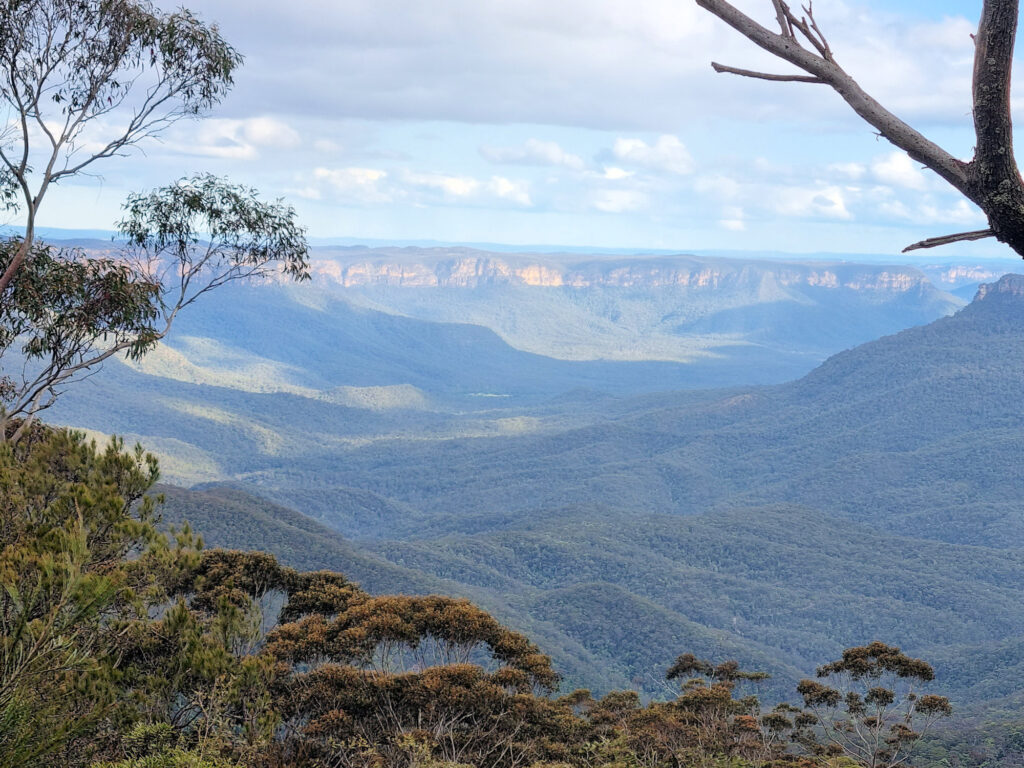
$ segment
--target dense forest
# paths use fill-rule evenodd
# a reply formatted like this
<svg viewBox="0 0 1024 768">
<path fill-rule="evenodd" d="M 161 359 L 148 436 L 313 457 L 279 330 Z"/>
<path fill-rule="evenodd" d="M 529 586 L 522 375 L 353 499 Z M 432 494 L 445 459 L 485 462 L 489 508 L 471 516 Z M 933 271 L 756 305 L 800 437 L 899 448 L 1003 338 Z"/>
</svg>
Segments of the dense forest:
<svg viewBox="0 0 1024 768">
<path fill-rule="evenodd" d="M 1024 616 L 1021 611 L 1019 430 L 1024 328 L 1017 278 L 1007 277 L 959 314 L 840 353 L 802 379 L 778 387 L 710 392 L 679 392 L 627 399 L 593 397 L 591 408 L 601 416 L 574 423 L 563 400 L 531 413 L 547 430 L 480 437 L 415 435 L 337 446 L 321 440 L 312 419 L 322 412 L 281 403 L 257 416 L 265 429 L 290 435 L 311 434 L 301 450 L 248 454 L 237 463 L 237 481 L 167 492 L 166 519 L 195 522 L 213 546 L 274 551 L 289 567 L 341 569 L 374 593 L 452 594 L 467 597 L 543 646 L 569 684 L 603 693 L 627 685 L 658 696 L 662 673 L 680 647 L 706 657 L 726 656 L 773 674 L 763 690 L 783 697 L 806 672 L 850 646 L 881 637 L 932 660 L 962 709 L 1009 708 Z M 228 423 L 126 410 L 165 423 L 168 435 L 202 434 L 215 443 L 225 464 L 246 447 L 244 429 Z"/>
<path fill-rule="evenodd" d="M 18 440 L 0 445 L 0 521 L 4 545 L 0 557 L 5 591 L 0 601 L 2 683 L 0 697 L 0 761 L 6 766 L 62 765 L 101 768 L 312 766 L 572 766 L 899 766 L 936 721 L 952 714 L 949 700 L 926 689 L 935 675 L 931 666 L 881 642 L 848 649 L 796 686 L 795 700 L 763 711 L 753 690 L 766 674 L 746 671 L 729 659 L 706 661 L 685 652 L 664 672 L 666 696 L 646 703 L 635 691 L 620 689 L 595 699 L 588 690 L 560 691 L 558 673 L 538 647 L 466 600 L 437 596 L 369 595 L 339 572 L 293 570 L 265 552 L 208 549 L 188 526 L 164 533 L 159 524 L 159 498 L 148 493 L 160 474 L 154 456 L 114 441 L 102 449 L 77 433 L 36 425 Z"/>
<path fill-rule="evenodd" d="M 1022 755 L 1015 673 L 1021 657 L 1019 523 L 1014 513 L 1014 470 L 992 446 L 1015 444 L 1023 279 L 1008 275 L 955 316 L 840 354 L 798 382 L 768 390 L 645 398 L 622 405 L 614 418 L 561 433 L 446 447 L 448 476 L 429 469 L 412 441 L 381 468 L 403 464 L 408 474 L 380 474 L 387 488 L 340 487 L 296 497 L 336 511 L 318 520 L 228 485 L 190 490 L 160 485 L 157 459 L 115 440 L 103 446 L 72 430 L 10 418 L 0 448 L 1 634 L 0 763 L 13 766 L 60 764 L 93 768 L 236 766 L 654 768 L 804 766 L 1011 766 Z M 647 493 L 674 493 L 680 510 L 645 509 L 636 477 L 654 479 Z M 371 469 L 380 453 L 349 451 L 348 476 Z M 578 504 L 538 505 L 524 496 L 535 492 L 575 495 Z M 685 509 L 717 486 L 729 492 L 705 510 Z M 873 509 L 903 478 L 911 484 L 887 506 Z M 819 484 L 831 479 L 834 504 L 824 506 Z M 900 534 L 900 516 L 920 527 L 914 537 Z M 914 657 L 928 634 L 936 639 L 924 660 Z M 968 455 L 990 464 L 954 466 L 951 459 Z M 855 483 L 853 479 L 886 477 L 884 489 Z M 705 478 L 685 473 L 703 455 Z M 492 481 L 503 474 L 523 484 L 503 488 Z M 316 463 L 291 478 L 299 489 Z"/>
</svg>

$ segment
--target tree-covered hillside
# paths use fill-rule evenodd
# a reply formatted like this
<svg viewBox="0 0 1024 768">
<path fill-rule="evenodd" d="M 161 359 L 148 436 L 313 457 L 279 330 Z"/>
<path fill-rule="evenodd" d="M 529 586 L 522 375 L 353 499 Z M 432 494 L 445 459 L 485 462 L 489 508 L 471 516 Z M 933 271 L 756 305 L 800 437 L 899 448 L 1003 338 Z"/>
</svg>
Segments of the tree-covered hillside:
<svg viewBox="0 0 1024 768">
<path fill-rule="evenodd" d="M 674 407 L 669 399 L 580 429 L 491 440 L 450 440 L 439 446 L 397 442 L 352 449 L 333 474 L 338 481 L 417 506 L 463 531 L 463 517 L 525 511 L 572 503 L 600 503 L 614 508 L 683 514 L 743 504 L 789 502 L 899 530 L 938 539 L 1003 546 L 1023 542 L 1016 512 L 1021 471 L 1017 462 L 1022 416 L 1018 405 L 1024 395 L 1024 299 L 1011 291 L 1023 278 L 1006 276 L 1000 283 L 1007 291 L 993 292 L 953 316 L 836 355 L 803 379 L 787 384 Z M 399 460 L 404 471 L 391 471 Z"/>
<path fill-rule="evenodd" d="M 160 472 L 155 457 L 114 440 L 102 449 L 79 433 L 36 425 L 24 431 L 12 425 L 0 447 L 0 528 L 4 531 L 0 560 L 0 762 L 10 768 L 268 768 L 696 768 L 726 764 L 733 768 L 832 768 L 837 765 L 893 768 L 904 763 L 932 724 L 951 715 L 949 699 L 924 688 L 935 678 L 933 666 L 881 641 L 850 648 L 795 686 L 793 702 L 768 708 L 749 690 L 768 676 L 729 659 L 712 662 L 685 651 L 659 672 L 662 700 L 644 703 L 633 687 L 598 697 L 581 688 L 559 696 L 561 677 L 541 648 L 468 600 L 439 595 L 370 595 L 340 571 L 290 568 L 268 552 L 206 548 L 187 526 L 167 527 L 156 512 L 161 499 L 148 494 Z M 232 537 L 224 513 L 250 535 L 273 535 L 289 558 L 315 565 L 333 547 L 346 558 L 344 541 L 293 514 L 233 491 L 198 494 L 171 490 L 172 507 L 207 518 L 214 536 Z M 574 611 L 587 611 L 587 588 L 570 596 Z"/>
<path fill-rule="evenodd" d="M 602 690 L 634 679 L 657 686 L 656 674 L 677 642 L 707 652 L 723 647 L 746 663 L 774 670 L 783 679 L 853 643 L 884 636 L 941 659 L 995 657 L 1013 669 L 1011 640 L 1024 629 L 1020 600 L 1022 536 L 1019 403 L 1024 392 L 1024 315 L 1019 278 L 1007 278 L 958 315 L 839 354 L 797 383 L 722 396 L 665 395 L 602 405 L 605 417 L 580 428 L 511 437 L 422 441 L 393 440 L 322 454 L 279 470 L 269 463 L 242 486 L 313 516 L 344 534 L 360 552 L 419 574 L 426 592 L 434 577 L 481 602 L 514 625 L 542 636 L 570 678 Z M 1007 696 L 1005 687 L 951 673 L 968 701 Z M 376 591 L 372 573 L 353 576 Z M 624 634 L 622 626 L 651 628 Z"/>
</svg>

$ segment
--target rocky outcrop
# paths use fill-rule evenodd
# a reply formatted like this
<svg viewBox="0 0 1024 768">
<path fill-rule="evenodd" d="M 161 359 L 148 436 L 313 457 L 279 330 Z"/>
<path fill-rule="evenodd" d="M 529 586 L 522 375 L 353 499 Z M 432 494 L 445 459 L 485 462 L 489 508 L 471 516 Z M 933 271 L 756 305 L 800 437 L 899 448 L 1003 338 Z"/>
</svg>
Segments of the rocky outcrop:
<svg viewBox="0 0 1024 768">
<path fill-rule="evenodd" d="M 1024 298 L 1024 275 L 1016 274 L 1006 274 L 994 283 L 981 284 L 973 301 L 982 301 L 996 296 L 1007 297 Z"/>
</svg>

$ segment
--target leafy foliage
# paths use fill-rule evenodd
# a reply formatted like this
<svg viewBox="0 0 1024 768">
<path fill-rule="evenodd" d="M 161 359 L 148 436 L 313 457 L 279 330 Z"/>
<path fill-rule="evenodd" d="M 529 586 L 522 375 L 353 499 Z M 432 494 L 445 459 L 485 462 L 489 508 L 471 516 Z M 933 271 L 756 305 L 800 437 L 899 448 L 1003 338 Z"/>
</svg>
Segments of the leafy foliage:
<svg viewBox="0 0 1024 768">
<path fill-rule="evenodd" d="M 920 694 L 916 687 L 935 678 L 931 665 L 902 653 L 899 648 L 875 641 L 869 645 L 845 649 L 841 659 L 822 666 L 817 671 L 818 678 L 829 678 L 837 687 L 805 679 L 796 687 L 806 707 L 813 712 L 825 738 L 825 744 L 816 746 L 821 752 L 845 754 L 868 768 L 893 768 L 906 762 L 909 752 L 936 720 L 953 714 L 948 698 L 932 694 Z"/>
<path fill-rule="evenodd" d="M 583 690 L 555 699 L 559 677 L 537 646 L 468 601 L 438 596 L 371 596 L 338 572 L 293 570 L 266 553 L 202 548 L 187 526 L 171 536 L 157 531 L 154 498 L 145 494 L 158 475 L 153 457 L 114 441 L 103 451 L 76 434 L 35 426 L 25 440 L 0 446 L 0 522 L 5 542 L 0 554 L 0 664 L 0 763 L 28 768 L 51 764 L 100 768 L 278 768 L 306 766 L 377 768 L 553 768 L 755 768 L 826 765 L 799 746 L 807 715 L 787 705 L 762 715 L 756 697 L 739 695 L 741 686 L 765 679 L 731 661 L 712 664 L 687 653 L 676 660 L 667 678 L 683 680 L 678 696 L 644 705 L 635 691 L 614 691 L 597 700 Z"/>
<path fill-rule="evenodd" d="M 186 9 L 165 15 L 145 0 L 20 0 L 3 4 L 0 13 L 0 64 L 8 75 L 0 86 L 0 100 L 8 105 L 16 117 L 0 139 L 0 156 L 7 206 L 24 206 L 26 218 L 25 239 L 0 275 L 0 297 L 11 284 L 32 249 L 36 214 L 51 184 L 76 175 L 98 160 L 109 158 L 182 117 L 198 115 L 218 103 L 231 87 L 233 73 L 242 59 L 220 36 L 215 26 L 206 26 Z M 115 113 L 125 121 L 106 137 L 92 137 L 100 148 L 83 151 L 81 137 L 102 118 Z"/>
<path fill-rule="evenodd" d="M 167 285 L 170 274 L 177 283 L 177 291 L 169 290 L 176 299 L 170 306 L 176 310 L 188 305 L 203 293 L 233 280 L 268 276 L 279 263 L 284 274 L 299 280 L 309 279 L 308 249 L 303 229 L 294 222 L 295 210 L 279 201 L 271 203 L 261 202 L 255 189 L 230 184 L 210 174 L 201 174 L 144 194 L 130 195 L 124 206 L 126 215 L 119 228 L 133 250 L 133 259 L 156 284 Z M 205 280 L 197 281 L 198 275 L 206 275 Z"/>
<path fill-rule="evenodd" d="M 105 258 L 87 257 L 76 251 L 63 251 L 37 242 L 23 265 L 19 277 L 0 305 L 0 352 L 18 346 L 21 356 L 28 364 L 18 380 L 8 374 L 0 378 L 0 407 L 8 419 L 31 414 L 52 404 L 57 396 L 56 388 L 63 374 L 77 370 L 103 355 L 111 347 L 124 350 L 131 358 L 138 358 L 154 345 L 158 336 L 154 325 L 158 312 L 159 286 L 143 279 L 124 263 Z M 23 242 L 18 238 L 0 242 L 0 269 L 6 267 Z"/>
<path fill-rule="evenodd" d="M 233 281 L 268 277 L 277 267 L 290 278 L 309 279 L 305 231 L 294 222 L 295 211 L 280 202 L 266 203 L 253 191 L 205 174 L 144 195 L 132 196 L 126 205 L 127 217 L 121 225 L 130 242 L 117 259 L 91 257 L 79 251 L 61 252 L 47 246 L 35 245 L 0 307 L 0 360 L 15 345 L 20 345 L 21 356 L 28 364 L 17 379 L 7 373 L 0 381 L 0 423 L 20 416 L 29 424 L 36 413 L 55 404 L 61 386 L 122 351 L 131 359 L 139 359 L 169 332 L 179 312 L 208 292 Z M 26 246 L 25 241 L 11 240 L 2 244 L 0 265 L 9 264 Z M 22 433 L 16 430 L 10 439 L 18 440 Z"/>
<path fill-rule="evenodd" d="M 145 614 L 146 606 L 160 595 L 158 572 L 173 569 L 179 556 L 187 559 L 188 542 L 172 547 L 152 526 L 153 500 L 141 497 L 157 475 L 155 460 L 140 450 L 125 453 L 117 442 L 101 452 L 72 433 L 34 430 L 24 442 L 0 445 L 0 576 L 4 589 L 0 597 L 0 714 L 5 728 L 0 729 L 0 762 L 9 766 L 32 765 L 50 754 L 72 751 L 85 745 L 79 741 L 113 708 L 117 698 L 112 638 L 105 628 L 120 617 Z"/>
<path fill-rule="evenodd" d="M 100 258 L 77 250 L 64 253 L 35 243 L 35 219 L 50 186 L 84 171 L 95 162 L 115 155 L 181 118 L 200 115 L 225 97 L 241 57 L 221 38 L 216 26 L 207 26 L 186 9 L 165 15 L 145 0 L 20 0 L 0 5 L 0 66 L 6 74 L 0 86 L 0 103 L 6 103 L 13 117 L 0 136 L 0 206 L 25 208 L 24 236 L 0 244 L 0 438 L 18 441 L 25 431 L 5 428 L 11 419 L 22 419 L 23 426 L 56 401 L 60 386 L 121 351 L 136 360 L 167 334 L 178 312 L 204 293 L 235 279 L 264 276 L 279 263 L 286 275 L 300 279 L 307 276 L 305 233 L 294 221 L 295 212 L 284 204 L 259 201 L 253 191 L 206 175 L 129 199 L 124 229 L 135 252 Z M 209 233 L 210 241 L 200 248 L 197 226 Z M 12 372 L 21 364 L 27 368 L 18 378 Z M 90 134 L 90 128 L 108 131 L 106 136 Z"/>
</svg>

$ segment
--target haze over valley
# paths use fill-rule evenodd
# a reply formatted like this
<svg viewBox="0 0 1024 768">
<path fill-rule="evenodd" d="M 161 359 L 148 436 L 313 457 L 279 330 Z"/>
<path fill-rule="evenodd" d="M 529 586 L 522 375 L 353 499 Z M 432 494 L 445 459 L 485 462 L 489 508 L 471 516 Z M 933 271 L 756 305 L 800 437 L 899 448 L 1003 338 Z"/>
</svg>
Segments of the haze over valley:
<svg viewBox="0 0 1024 768">
<path fill-rule="evenodd" d="M 178 334 L 139 363 L 106 365 L 102 390 L 86 382 L 64 397 L 51 416 L 76 426 L 124 434 L 161 453 L 164 479 L 193 489 L 166 488 L 168 521 L 191 520 L 212 545 L 272 550 L 296 567 L 340 569 L 371 591 L 464 594 L 540 642 L 572 684 L 603 692 L 630 684 L 658 696 L 662 671 L 681 647 L 773 672 L 773 695 L 784 695 L 804 671 L 853 644 L 882 636 L 936 661 L 949 687 L 965 705 L 982 706 L 1015 694 L 1014 686 L 959 674 L 964 659 L 1000 657 L 1000 670 L 1024 663 L 1017 647 L 1024 620 L 1017 595 L 1024 586 L 1024 520 L 1019 501 L 1024 345 L 1024 277 L 997 278 L 999 263 L 917 267 L 864 263 L 698 257 L 542 256 L 445 248 L 319 249 L 311 286 L 245 286 L 224 292 L 222 303 L 183 316 Z"/>
<path fill-rule="evenodd" d="M 224 288 L 222 302 L 196 305 L 181 317 L 175 334 L 139 362 L 108 361 L 102 388 L 86 381 L 57 406 L 53 417 L 87 428 L 139 436 L 174 463 L 165 465 L 165 476 L 187 480 L 232 478 L 250 464 L 250 454 L 303 455 L 315 434 L 323 445 L 345 446 L 397 437 L 490 436 L 544 430 L 603 411 L 609 399 L 649 393 L 780 383 L 803 375 L 830 355 L 860 343 L 953 313 L 966 302 L 952 291 L 972 293 L 982 279 L 998 277 L 999 263 L 927 268 L 870 263 L 673 256 L 646 257 L 490 253 L 461 248 L 316 248 L 312 283 L 296 286 L 270 284 Z M 110 419 L 104 393 L 115 386 L 124 407 Z"/>
</svg>

